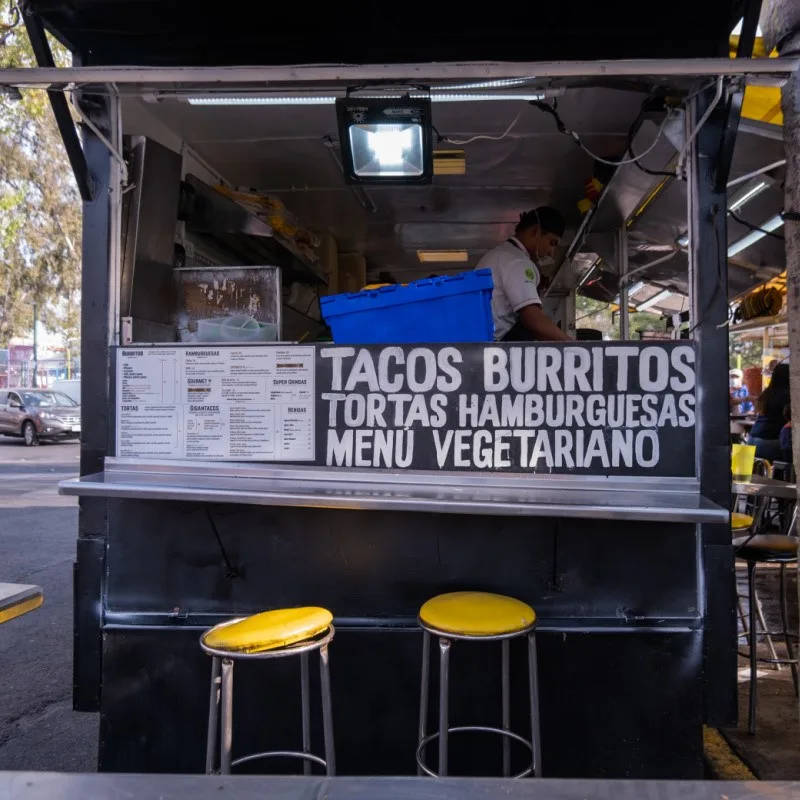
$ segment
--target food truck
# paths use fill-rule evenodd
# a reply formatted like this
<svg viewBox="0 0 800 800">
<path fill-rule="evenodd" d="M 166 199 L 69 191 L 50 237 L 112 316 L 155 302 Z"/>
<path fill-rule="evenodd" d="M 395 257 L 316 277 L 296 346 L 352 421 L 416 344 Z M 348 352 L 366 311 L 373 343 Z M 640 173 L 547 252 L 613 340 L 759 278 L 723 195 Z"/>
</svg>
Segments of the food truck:
<svg viewBox="0 0 800 800">
<path fill-rule="evenodd" d="M 736 723 L 736 638 L 727 417 L 728 293 L 756 285 L 752 272 L 727 263 L 727 183 L 775 162 L 763 152 L 782 143 L 737 127 L 747 86 L 779 86 L 797 58 L 751 58 L 759 5 L 721 0 L 671 4 L 618 19 L 600 4 L 574 15 L 538 7 L 488 19 L 473 12 L 402 24 L 329 13 L 301 24 L 293 14 L 258 26 L 242 8 L 42 0 L 24 5 L 40 68 L 5 71 L 4 86 L 48 88 L 84 202 L 81 476 L 60 489 L 81 498 L 75 576 L 74 708 L 100 712 L 99 770 L 110 772 L 204 772 L 211 664 L 198 639 L 211 625 L 269 609 L 319 605 L 334 614 L 329 664 L 338 775 L 415 775 L 423 636 L 417 620 L 421 604 L 443 591 L 487 591 L 518 598 L 536 609 L 542 776 L 701 779 L 704 729 Z M 485 317 L 490 292 L 474 269 L 482 255 L 511 235 L 521 212 L 547 203 L 563 211 L 568 229 L 541 286 L 543 308 L 565 332 L 575 335 L 577 291 L 620 304 L 623 341 L 495 343 Z M 236 681 L 234 751 L 283 750 L 302 739 L 295 664 L 249 664 Z M 451 724 L 497 726 L 501 720 L 500 647 L 457 648 L 450 688 Z M 478 736 L 451 741 L 450 774 L 501 775 L 501 746 Z M 632 341 L 627 332 L 627 308 L 648 303 L 678 316 L 674 341 Z M 378 134 L 389 123 L 402 157 L 358 159 L 358 139 Z M 526 652 L 511 645 L 510 680 L 514 698 L 527 687 Z M 401 302 L 416 291 L 417 321 L 384 334 Z M 54 69 L 45 30 L 70 47 L 74 66 Z M 246 765 L 244 772 L 302 771 L 277 761 Z M 511 724 L 529 734 L 527 705 L 514 703 Z M 745 15 L 736 58 L 729 58 L 729 33 Z M 338 335 L 333 308 L 351 319 Z"/>
</svg>

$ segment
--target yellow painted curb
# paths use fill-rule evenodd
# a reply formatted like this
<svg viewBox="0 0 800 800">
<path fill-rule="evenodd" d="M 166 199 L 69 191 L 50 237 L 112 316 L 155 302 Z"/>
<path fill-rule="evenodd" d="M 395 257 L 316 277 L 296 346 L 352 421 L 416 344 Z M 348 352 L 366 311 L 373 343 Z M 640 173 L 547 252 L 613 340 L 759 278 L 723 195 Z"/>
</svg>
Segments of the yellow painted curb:
<svg viewBox="0 0 800 800">
<path fill-rule="evenodd" d="M 705 757 L 714 773 L 714 778 L 723 781 L 751 781 L 758 780 L 754 774 L 739 757 L 720 733 L 716 729 L 704 727 L 703 731 L 704 749 Z"/>
</svg>

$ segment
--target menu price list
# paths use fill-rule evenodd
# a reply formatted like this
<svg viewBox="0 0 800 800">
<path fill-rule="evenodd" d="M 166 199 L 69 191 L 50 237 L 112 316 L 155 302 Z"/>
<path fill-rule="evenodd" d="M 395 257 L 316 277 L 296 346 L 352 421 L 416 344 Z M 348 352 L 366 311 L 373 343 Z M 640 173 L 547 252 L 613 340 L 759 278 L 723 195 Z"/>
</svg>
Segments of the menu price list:
<svg viewBox="0 0 800 800">
<path fill-rule="evenodd" d="M 305 461 L 314 459 L 314 371 L 315 357 L 314 348 L 281 345 L 260 347 L 226 347 L 173 349 L 147 348 L 136 350 L 120 348 L 117 359 L 117 397 L 125 399 L 117 404 L 117 455 L 125 457 L 156 457 L 182 459 L 273 461 L 278 460 Z"/>
</svg>

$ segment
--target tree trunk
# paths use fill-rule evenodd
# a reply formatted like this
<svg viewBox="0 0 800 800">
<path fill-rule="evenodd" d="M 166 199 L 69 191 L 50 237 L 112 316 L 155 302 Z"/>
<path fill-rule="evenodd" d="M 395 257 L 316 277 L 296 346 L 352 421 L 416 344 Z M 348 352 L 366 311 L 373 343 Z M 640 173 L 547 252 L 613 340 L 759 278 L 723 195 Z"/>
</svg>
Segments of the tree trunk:
<svg viewBox="0 0 800 800">
<path fill-rule="evenodd" d="M 788 336 L 790 355 L 790 374 L 792 417 L 792 429 L 800 431 L 800 223 L 787 219 L 784 225 L 787 277 Z M 784 139 L 787 163 L 784 211 L 800 211 L 800 77 L 796 71 L 783 87 L 782 104 L 784 123 Z M 793 457 L 796 475 L 800 475 L 800 435 L 793 437 Z M 800 46 L 800 34 L 787 44 L 792 48 Z"/>
</svg>

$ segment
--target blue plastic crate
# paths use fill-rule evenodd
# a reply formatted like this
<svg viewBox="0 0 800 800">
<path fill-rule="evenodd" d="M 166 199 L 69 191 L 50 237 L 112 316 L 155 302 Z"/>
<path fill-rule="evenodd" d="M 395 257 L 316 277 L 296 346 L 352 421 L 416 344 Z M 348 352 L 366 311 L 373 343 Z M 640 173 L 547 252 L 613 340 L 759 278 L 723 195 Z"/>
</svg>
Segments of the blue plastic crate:
<svg viewBox="0 0 800 800">
<path fill-rule="evenodd" d="M 389 285 L 359 292 L 320 297 L 322 314 L 331 329 L 334 342 L 340 344 L 432 343 L 492 342 L 494 332 L 491 304 L 493 285 L 491 270 L 482 269 L 450 276 L 422 279 L 406 285 Z"/>
</svg>

